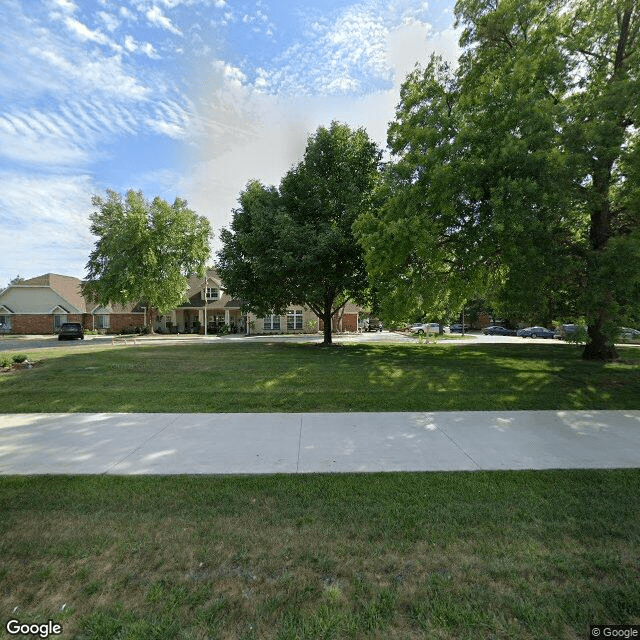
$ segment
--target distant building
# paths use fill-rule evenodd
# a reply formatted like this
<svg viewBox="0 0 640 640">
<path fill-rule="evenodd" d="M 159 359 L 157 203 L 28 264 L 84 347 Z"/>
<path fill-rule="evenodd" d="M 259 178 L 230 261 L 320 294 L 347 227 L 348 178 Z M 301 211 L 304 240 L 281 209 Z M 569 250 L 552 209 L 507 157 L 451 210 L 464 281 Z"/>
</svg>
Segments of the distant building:
<svg viewBox="0 0 640 640">
<path fill-rule="evenodd" d="M 153 325 L 155 331 L 163 333 L 206 333 L 213 333 L 230 332 L 242 334 L 265 333 L 297 333 L 321 331 L 324 326 L 313 311 L 301 305 L 291 305 L 283 315 L 270 314 L 261 318 L 252 313 L 243 312 L 241 300 L 231 298 L 224 290 L 223 283 L 214 269 L 208 269 L 205 278 L 189 277 L 187 297 L 184 303 L 164 315 L 160 315 L 138 304 L 101 306 L 93 304 L 82 295 L 81 288 L 82 281 L 73 277 L 49 273 L 11 285 L 0 293 L 0 327 L 4 332 L 16 334 L 55 334 L 64 322 L 80 322 L 86 330 L 102 330 L 107 333 L 118 333 L 124 330 L 140 328 L 146 323 Z M 357 331 L 361 308 L 348 302 L 334 317 L 332 323 L 334 331 Z"/>
<path fill-rule="evenodd" d="M 10 285 L 0 293 L 0 325 L 4 332 L 16 334 L 47 334 L 56 333 L 64 322 L 80 322 L 87 330 L 100 329 L 115 333 L 130 327 L 139 327 L 143 325 L 145 317 L 144 309 L 136 305 L 111 305 L 104 307 L 88 302 L 83 296 L 80 288 L 82 281 L 73 277 L 49 273 Z"/>
</svg>

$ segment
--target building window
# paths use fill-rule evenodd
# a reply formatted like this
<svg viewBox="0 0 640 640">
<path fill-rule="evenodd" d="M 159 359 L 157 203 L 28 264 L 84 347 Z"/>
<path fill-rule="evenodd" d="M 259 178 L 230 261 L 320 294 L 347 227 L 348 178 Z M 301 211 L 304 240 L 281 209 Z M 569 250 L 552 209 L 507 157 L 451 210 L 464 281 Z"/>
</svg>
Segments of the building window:
<svg viewBox="0 0 640 640">
<path fill-rule="evenodd" d="M 270 316 L 265 316 L 264 321 L 264 330 L 280 330 L 280 316 L 274 315 L 268 315 Z"/>
<path fill-rule="evenodd" d="M 12 317 L 9 315 L 0 315 L 0 331 L 8 331 L 12 329 Z"/>
<path fill-rule="evenodd" d="M 95 325 L 96 329 L 108 329 L 110 326 L 110 316 L 106 314 L 104 315 L 96 315 L 96 321 Z"/>
<path fill-rule="evenodd" d="M 218 300 L 220 297 L 220 291 L 217 289 L 209 287 L 207 287 L 206 290 L 206 299 L 209 300 Z"/>
<path fill-rule="evenodd" d="M 303 314 L 302 310 L 289 310 L 287 313 L 287 330 L 297 330 L 303 328 Z"/>
<path fill-rule="evenodd" d="M 54 329 L 60 329 L 63 324 L 67 322 L 68 315 L 66 314 L 55 314 L 54 317 Z"/>
</svg>

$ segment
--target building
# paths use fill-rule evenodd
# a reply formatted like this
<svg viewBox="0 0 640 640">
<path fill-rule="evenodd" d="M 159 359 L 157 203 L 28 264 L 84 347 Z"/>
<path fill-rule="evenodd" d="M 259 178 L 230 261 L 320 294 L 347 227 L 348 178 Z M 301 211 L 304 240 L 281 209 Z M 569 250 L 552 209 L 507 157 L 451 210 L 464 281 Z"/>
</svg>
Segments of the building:
<svg viewBox="0 0 640 640">
<path fill-rule="evenodd" d="M 56 333 L 64 322 L 80 322 L 86 330 L 101 329 L 113 333 L 117 333 L 130 327 L 142 327 L 145 322 L 146 310 L 136 305 L 123 306 L 111 305 L 104 307 L 90 303 L 83 296 L 80 287 L 82 281 L 73 277 L 50 273 L 13 284 L 0 293 L 0 322 L 4 332 L 16 334 L 47 334 Z"/>
<path fill-rule="evenodd" d="M 84 298 L 81 291 L 81 279 L 50 273 L 11 285 L 0 293 L 0 324 L 4 332 L 16 334 L 55 334 L 64 322 L 80 322 L 86 330 L 101 330 L 107 333 L 118 333 L 152 324 L 155 331 L 162 333 L 237 333 L 241 334 L 290 333 L 314 333 L 322 329 L 322 322 L 311 310 L 300 305 L 293 305 L 282 315 L 271 314 L 263 318 L 242 310 L 240 300 L 231 298 L 224 290 L 223 285 L 215 269 L 208 269 L 205 278 L 189 277 L 185 303 L 163 315 L 139 305 L 111 305 L 104 307 L 93 304 Z M 333 331 L 357 331 L 360 308 L 348 302 L 333 318 Z"/>
<path fill-rule="evenodd" d="M 252 313 L 243 313 L 241 300 L 232 298 L 224 290 L 223 283 L 214 269 L 208 269 L 205 278 L 190 277 L 187 301 L 166 315 L 158 317 L 154 327 L 156 331 L 174 333 L 205 333 L 205 321 L 207 333 L 229 332 L 242 334 L 267 333 L 292 333 L 315 332 L 319 329 L 318 317 L 311 310 L 299 305 L 294 305 L 282 316 L 274 314 L 264 317 L 259 317 Z"/>
</svg>

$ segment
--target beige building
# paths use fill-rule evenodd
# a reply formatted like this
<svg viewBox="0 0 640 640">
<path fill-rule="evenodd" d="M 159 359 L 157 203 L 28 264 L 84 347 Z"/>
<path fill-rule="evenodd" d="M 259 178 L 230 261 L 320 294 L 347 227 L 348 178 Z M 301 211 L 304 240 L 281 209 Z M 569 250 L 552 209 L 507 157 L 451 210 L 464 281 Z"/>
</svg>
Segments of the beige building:
<svg viewBox="0 0 640 640">
<path fill-rule="evenodd" d="M 0 329 L 3 333 L 40 334 L 56 333 L 64 322 L 80 322 L 86 330 L 94 329 L 112 333 L 130 330 L 140 331 L 144 325 L 153 323 L 154 330 L 163 333 L 236 333 L 240 334 L 313 333 L 322 329 L 322 323 L 312 310 L 299 305 L 293 305 L 282 315 L 271 314 L 265 317 L 259 317 L 252 313 L 244 313 L 241 308 L 241 301 L 230 297 L 224 290 L 223 284 L 214 269 L 209 269 L 205 278 L 191 277 L 188 282 L 187 301 L 168 313 L 161 315 L 141 305 L 111 305 L 104 307 L 92 304 L 83 297 L 81 290 L 82 281 L 76 278 L 57 274 L 47 274 L 12 285 L 0 293 Z M 349 303 L 334 316 L 333 323 L 334 331 L 356 331 L 361 308 Z"/>
<path fill-rule="evenodd" d="M 188 300 L 170 313 L 158 317 L 154 327 L 156 331 L 174 333 L 206 333 L 212 333 L 229 332 L 242 334 L 263 333 L 291 333 L 314 332 L 318 330 L 319 325 L 317 316 L 310 309 L 293 304 L 284 316 L 272 314 L 266 317 L 259 317 L 252 313 L 244 313 L 241 308 L 241 300 L 231 298 L 224 290 L 223 284 L 215 270 L 209 269 L 205 278 L 193 277 L 189 279 Z"/>
<path fill-rule="evenodd" d="M 49 273 L 10 285 L 0 293 L 0 328 L 4 333 L 21 334 L 46 334 L 57 333 L 62 325 L 67 322 L 80 322 L 86 330 L 98 329 L 113 332 L 117 332 L 132 327 L 141 327 L 145 321 L 145 309 L 136 305 L 111 305 L 104 307 L 94 304 L 84 298 L 81 291 L 82 281 L 77 278 L 58 274 Z"/>
</svg>

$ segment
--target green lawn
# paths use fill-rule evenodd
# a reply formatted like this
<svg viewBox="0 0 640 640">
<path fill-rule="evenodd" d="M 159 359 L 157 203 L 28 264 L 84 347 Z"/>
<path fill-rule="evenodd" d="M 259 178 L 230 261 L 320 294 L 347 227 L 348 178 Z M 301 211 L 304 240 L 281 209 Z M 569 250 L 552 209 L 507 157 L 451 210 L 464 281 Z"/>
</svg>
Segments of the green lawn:
<svg viewBox="0 0 640 640">
<path fill-rule="evenodd" d="M 240 344 L 108 347 L 93 345 L 75 345 L 28 353 L 31 359 L 39 361 L 35 368 L 0 377 L 0 406 L 2 412 L 78 412 L 82 411 L 155 412 L 248 412 L 490 410 L 543 409 L 640 409 L 640 350 L 634 347 L 620 348 L 621 361 L 607 364 L 582 361 L 579 349 L 566 345 L 528 344 L 445 345 L 439 344 L 349 344 L 329 349 L 307 344 L 246 343 Z"/>
<path fill-rule="evenodd" d="M 640 550 L 640 470 L 359 474 L 244 477 L 179 476 L 0 477 L 0 623 L 12 618 L 31 624 L 51 620 L 63 625 L 63 638 L 78 640 L 250 640 L 380 639 L 497 640 L 582 639 L 589 623 L 640 623 L 639 557 Z M 1 412 L 48 411 L 369 411 L 481 409 L 640 408 L 640 362 L 638 349 L 621 348 L 622 360 L 611 365 L 581 361 L 578 350 L 564 345 L 346 345 L 329 350 L 304 344 L 235 344 L 120 347 L 73 345 L 28 353 L 35 368 L 0 376 Z"/>
<path fill-rule="evenodd" d="M 0 479 L 0 607 L 4 624 L 16 606 L 18 619 L 29 622 L 56 621 L 63 625 L 64 637 L 91 640 L 291 639 L 485 639 L 524 640 L 585 638 L 588 623 L 640 623 L 639 559 L 640 553 L 640 472 L 636 470 L 590 471 L 497 472 L 244 477 L 13 477 Z"/>
</svg>

